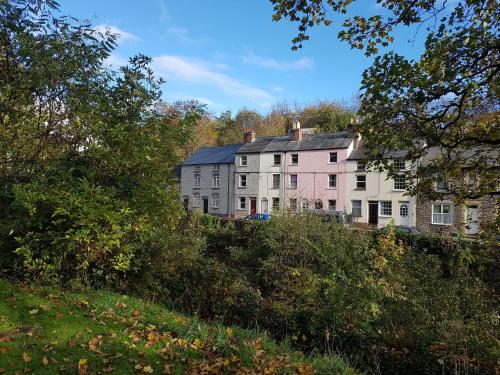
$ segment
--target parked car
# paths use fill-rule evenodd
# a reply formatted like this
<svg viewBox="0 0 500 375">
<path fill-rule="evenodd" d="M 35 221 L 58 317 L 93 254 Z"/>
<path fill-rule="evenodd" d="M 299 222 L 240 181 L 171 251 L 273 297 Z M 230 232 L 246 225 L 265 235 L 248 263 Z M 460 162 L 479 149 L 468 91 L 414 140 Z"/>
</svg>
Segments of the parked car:
<svg viewBox="0 0 500 375">
<path fill-rule="evenodd" d="M 314 214 L 319 216 L 323 221 L 328 222 L 335 221 L 342 224 L 347 225 L 351 225 L 353 221 L 352 219 L 352 215 L 350 215 L 342 211 L 337 211 L 315 210 L 310 210 L 310 212 L 314 213 Z"/>
<path fill-rule="evenodd" d="M 270 215 L 266 213 L 262 213 L 264 214 L 251 214 L 241 219 L 244 221 L 267 221 L 270 219 Z"/>
</svg>

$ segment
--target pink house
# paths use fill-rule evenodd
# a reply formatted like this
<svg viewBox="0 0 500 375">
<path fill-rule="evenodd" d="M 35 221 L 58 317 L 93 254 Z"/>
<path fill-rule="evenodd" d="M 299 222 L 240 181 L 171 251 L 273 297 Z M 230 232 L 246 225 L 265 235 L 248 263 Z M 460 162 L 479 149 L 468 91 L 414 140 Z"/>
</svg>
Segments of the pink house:
<svg viewBox="0 0 500 375">
<path fill-rule="evenodd" d="M 329 148 L 325 149 L 301 150 L 285 152 L 285 181 L 284 191 L 285 201 L 290 209 L 294 211 L 306 209 L 319 209 L 333 211 L 344 211 L 346 199 L 346 160 L 352 148 L 353 139 L 342 133 L 338 134 L 339 138 L 324 143 L 321 134 L 313 135 L 310 140 L 317 144 L 328 143 Z"/>
</svg>

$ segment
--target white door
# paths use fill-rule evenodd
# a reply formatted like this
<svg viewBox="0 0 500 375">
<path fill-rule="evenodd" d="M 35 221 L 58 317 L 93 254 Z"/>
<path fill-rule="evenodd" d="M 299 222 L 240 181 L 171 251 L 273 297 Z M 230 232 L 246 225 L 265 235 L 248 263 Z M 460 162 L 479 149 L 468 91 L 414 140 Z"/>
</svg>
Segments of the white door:
<svg viewBox="0 0 500 375">
<path fill-rule="evenodd" d="M 261 201 L 261 213 L 268 213 L 268 200 L 265 198 L 264 197 Z"/>
<path fill-rule="evenodd" d="M 409 202 L 399 202 L 399 206 L 398 225 L 410 226 L 410 219 Z"/>
<path fill-rule="evenodd" d="M 467 206 L 467 210 L 466 225 L 465 230 L 466 234 L 475 234 L 479 233 L 479 225 L 478 210 L 478 206 Z"/>
</svg>

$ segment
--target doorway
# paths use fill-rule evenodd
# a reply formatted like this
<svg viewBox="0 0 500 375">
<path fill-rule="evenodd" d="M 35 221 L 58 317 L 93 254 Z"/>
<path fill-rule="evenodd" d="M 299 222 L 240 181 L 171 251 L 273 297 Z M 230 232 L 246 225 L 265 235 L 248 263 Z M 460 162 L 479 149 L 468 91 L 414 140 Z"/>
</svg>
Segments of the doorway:
<svg viewBox="0 0 500 375">
<path fill-rule="evenodd" d="M 410 219 L 409 202 L 399 202 L 399 208 L 398 223 L 399 225 L 408 226 L 410 225 Z"/>
<path fill-rule="evenodd" d="M 203 212 L 204 214 L 208 213 L 209 207 L 209 201 L 207 197 L 204 197 L 203 200 Z"/>
<path fill-rule="evenodd" d="M 466 223 L 465 230 L 466 234 L 472 235 L 480 233 L 479 232 L 479 220 L 478 213 L 479 215 L 478 206 L 476 205 L 469 205 L 471 206 L 467 206 L 467 210 Z"/>
<path fill-rule="evenodd" d="M 268 200 L 265 198 L 264 197 L 261 201 L 261 213 L 268 213 Z"/>
<path fill-rule="evenodd" d="M 373 226 L 377 226 L 378 224 L 378 201 L 368 201 L 368 224 Z"/>
<path fill-rule="evenodd" d="M 255 197 L 251 197 L 250 200 L 250 213 L 251 215 L 256 214 L 257 210 L 257 199 Z"/>
</svg>

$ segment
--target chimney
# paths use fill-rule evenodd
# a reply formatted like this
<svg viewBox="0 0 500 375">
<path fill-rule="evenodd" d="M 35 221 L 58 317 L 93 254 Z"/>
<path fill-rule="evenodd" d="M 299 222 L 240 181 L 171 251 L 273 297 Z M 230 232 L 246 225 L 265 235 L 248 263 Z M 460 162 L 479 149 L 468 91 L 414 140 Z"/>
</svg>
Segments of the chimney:
<svg viewBox="0 0 500 375">
<path fill-rule="evenodd" d="M 256 138 L 256 134 L 254 131 L 250 130 L 246 130 L 244 133 L 243 140 L 244 143 L 250 143 L 254 142 Z"/>
<path fill-rule="evenodd" d="M 302 140 L 302 132 L 300 122 L 297 120 L 295 120 L 292 125 L 292 127 L 289 131 L 289 136 L 290 140 L 294 141 L 298 141 Z"/>
<path fill-rule="evenodd" d="M 351 118 L 351 122 L 347 127 L 346 129 L 347 137 L 352 138 L 353 138 L 353 148 L 357 150 L 360 140 L 361 140 L 361 136 L 357 129 L 356 125 L 360 124 L 358 119 Z"/>
</svg>

